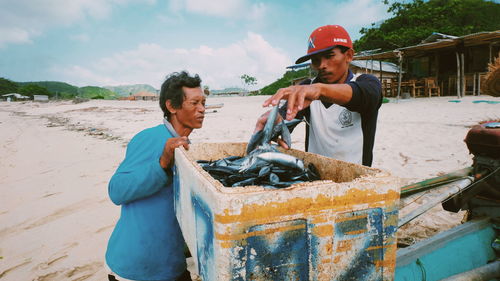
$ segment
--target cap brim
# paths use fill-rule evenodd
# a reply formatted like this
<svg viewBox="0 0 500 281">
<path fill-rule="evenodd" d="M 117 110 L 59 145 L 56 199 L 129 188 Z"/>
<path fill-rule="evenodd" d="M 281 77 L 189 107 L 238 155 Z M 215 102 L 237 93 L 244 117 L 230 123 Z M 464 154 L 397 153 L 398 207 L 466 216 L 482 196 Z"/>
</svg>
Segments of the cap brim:
<svg viewBox="0 0 500 281">
<path fill-rule="evenodd" d="M 328 51 L 336 47 L 336 45 L 334 46 L 329 47 L 319 50 L 318 50 L 304 56 L 303 56 L 296 60 L 295 64 L 299 64 L 304 62 L 308 60 L 313 56 L 319 53 L 323 52 Z"/>
</svg>

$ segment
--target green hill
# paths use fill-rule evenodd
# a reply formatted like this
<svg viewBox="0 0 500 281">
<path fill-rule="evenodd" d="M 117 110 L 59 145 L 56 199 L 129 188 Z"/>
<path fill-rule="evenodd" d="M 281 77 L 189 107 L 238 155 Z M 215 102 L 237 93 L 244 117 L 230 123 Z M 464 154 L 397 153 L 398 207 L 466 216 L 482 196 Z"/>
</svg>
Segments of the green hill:
<svg viewBox="0 0 500 281">
<path fill-rule="evenodd" d="M 153 93 L 157 93 L 158 91 L 150 85 L 146 84 L 127 85 L 102 87 L 92 86 L 78 87 L 64 82 L 52 81 L 43 81 L 21 82 L 12 81 L 4 78 L 0 78 L 0 92 L 3 94 L 8 93 L 17 92 L 21 89 L 26 88 L 27 85 L 35 85 L 47 89 L 51 97 L 62 99 L 71 99 L 78 95 L 83 98 L 96 99 L 94 98 L 105 99 L 116 99 L 122 96 L 129 96 L 131 92 L 133 94 L 144 91 Z"/>
<path fill-rule="evenodd" d="M 139 92 L 144 92 L 157 93 L 159 92 L 155 88 L 150 85 L 146 84 L 137 84 L 133 85 L 129 85 L 111 86 L 104 86 L 104 89 L 105 88 L 116 93 L 120 96 L 128 96 L 132 94 L 135 94 Z"/>
<path fill-rule="evenodd" d="M 18 92 L 18 88 L 19 88 L 18 84 L 8 79 L 2 78 L 0 78 L 0 95 L 14 93 Z"/>
<path fill-rule="evenodd" d="M 57 94 L 61 97 L 70 97 L 74 96 L 78 94 L 78 87 L 71 85 L 67 83 L 54 81 L 37 81 L 35 82 L 16 82 L 19 86 L 20 87 L 30 84 L 34 84 L 45 88 L 50 92 L 54 94 L 54 95 Z"/>
<path fill-rule="evenodd" d="M 307 68 L 295 71 L 287 71 L 283 76 L 283 77 L 272 83 L 266 86 L 261 89 L 259 95 L 271 95 L 275 94 L 278 89 L 290 86 L 292 84 L 292 80 L 302 77 L 307 77 L 309 74 L 309 69 Z"/>
<path fill-rule="evenodd" d="M 118 98 L 118 94 L 105 88 L 98 87 L 94 86 L 85 86 L 87 87 L 83 87 L 79 88 L 79 96 L 84 98 L 95 99 L 116 99 Z"/>
</svg>

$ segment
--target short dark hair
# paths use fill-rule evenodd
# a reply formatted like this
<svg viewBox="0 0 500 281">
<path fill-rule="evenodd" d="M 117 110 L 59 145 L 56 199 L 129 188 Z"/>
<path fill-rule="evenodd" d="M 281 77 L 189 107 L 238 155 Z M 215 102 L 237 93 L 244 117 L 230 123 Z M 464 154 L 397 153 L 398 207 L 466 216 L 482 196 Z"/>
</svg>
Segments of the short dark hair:
<svg viewBox="0 0 500 281">
<path fill-rule="evenodd" d="M 340 49 L 341 53 L 345 53 L 346 51 L 350 49 L 350 48 L 345 46 L 339 45 L 335 46 L 335 47 Z"/>
<path fill-rule="evenodd" d="M 168 75 L 163 83 L 161 87 L 159 100 L 160 106 L 163 112 L 165 117 L 170 121 L 170 113 L 166 107 L 166 101 L 170 100 L 173 107 L 176 108 L 181 108 L 184 100 L 185 95 L 181 87 L 196 88 L 201 86 L 201 81 L 200 77 L 196 73 L 194 76 L 190 76 L 188 72 L 183 71 L 181 72 L 174 72 Z"/>
</svg>

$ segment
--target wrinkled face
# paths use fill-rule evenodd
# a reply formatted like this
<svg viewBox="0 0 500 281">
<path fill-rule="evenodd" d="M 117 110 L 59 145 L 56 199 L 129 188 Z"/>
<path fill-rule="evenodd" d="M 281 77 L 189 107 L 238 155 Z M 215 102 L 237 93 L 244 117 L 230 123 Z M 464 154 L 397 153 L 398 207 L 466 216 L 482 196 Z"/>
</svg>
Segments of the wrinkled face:
<svg viewBox="0 0 500 281">
<path fill-rule="evenodd" d="M 313 68 L 318 71 L 318 76 L 321 82 L 330 84 L 335 83 L 343 83 L 347 77 L 347 72 L 349 64 L 352 60 L 352 50 L 348 50 L 343 54 L 339 48 L 334 48 L 334 49 L 317 54 L 311 57 L 311 64 Z"/>
<path fill-rule="evenodd" d="M 201 128 L 203 123 L 205 110 L 205 104 L 206 98 L 202 91 L 201 87 L 193 88 L 183 87 L 182 89 L 184 93 L 184 100 L 180 108 L 176 110 L 175 117 L 180 124 L 187 128 L 196 129 Z"/>
</svg>

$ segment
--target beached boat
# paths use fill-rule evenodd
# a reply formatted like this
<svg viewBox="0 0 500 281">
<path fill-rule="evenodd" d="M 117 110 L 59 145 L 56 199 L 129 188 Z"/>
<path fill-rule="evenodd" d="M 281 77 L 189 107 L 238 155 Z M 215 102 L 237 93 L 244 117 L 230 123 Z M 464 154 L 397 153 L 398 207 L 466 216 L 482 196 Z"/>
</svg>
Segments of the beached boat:
<svg viewBox="0 0 500 281">
<path fill-rule="evenodd" d="M 499 245 L 496 239 L 500 233 L 500 123 L 493 121 L 474 126 L 468 133 L 465 140 L 470 152 L 474 155 L 472 167 L 451 173 L 447 175 L 402 188 L 401 197 L 416 192 L 424 192 L 427 187 L 438 187 L 437 195 L 429 196 L 427 204 L 399 219 L 399 227 L 437 204 L 442 203 L 444 209 L 453 212 L 461 210 L 467 210 L 468 221 L 461 225 L 403 249 L 398 250 L 395 274 L 395 280 L 400 281 L 425 280 L 496 280 L 500 275 L 500 262 L 498 258 Z"/>
</svg>

